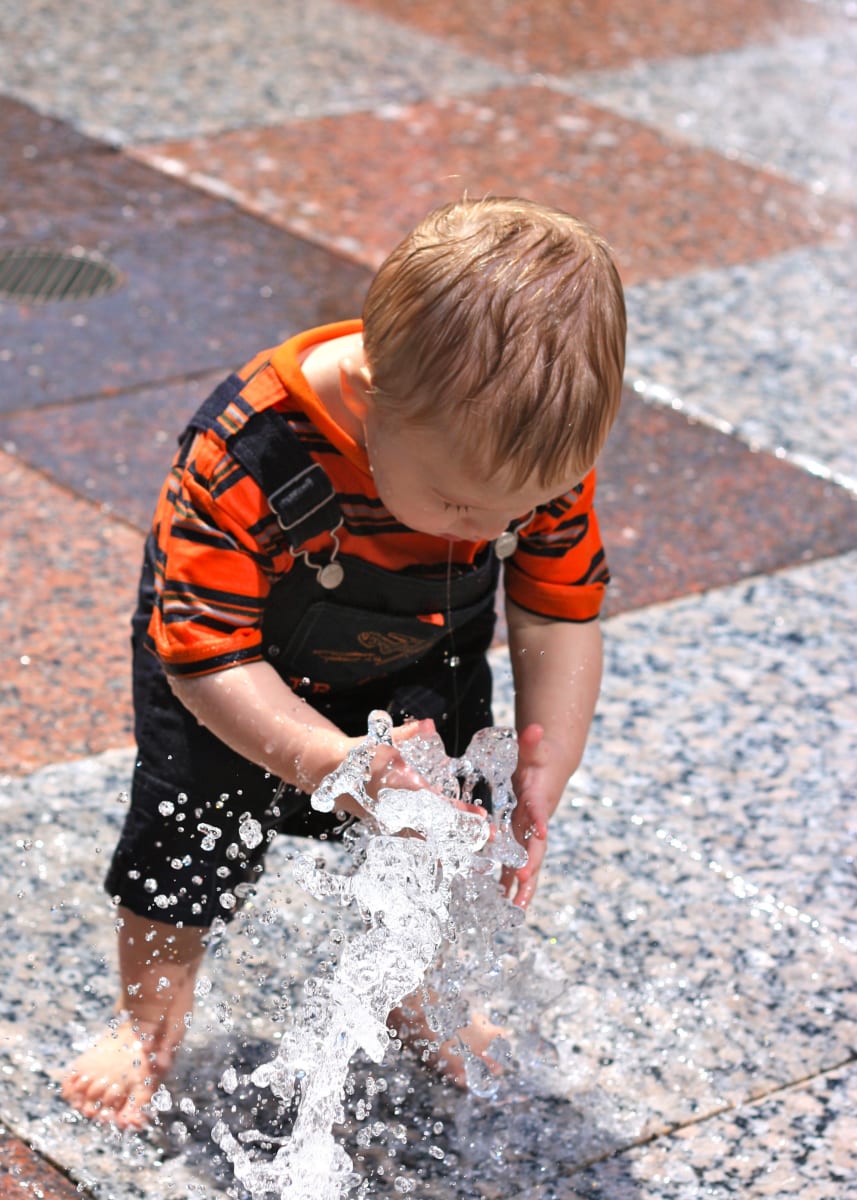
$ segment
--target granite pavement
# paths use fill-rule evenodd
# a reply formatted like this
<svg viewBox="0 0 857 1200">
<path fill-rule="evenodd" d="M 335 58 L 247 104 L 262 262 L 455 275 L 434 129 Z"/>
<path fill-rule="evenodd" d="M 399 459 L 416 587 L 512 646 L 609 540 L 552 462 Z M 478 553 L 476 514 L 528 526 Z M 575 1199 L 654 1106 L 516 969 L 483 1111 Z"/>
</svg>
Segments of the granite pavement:
<svg viewBox="0 0 857 1200">
<path fill-rule="evenodd" d="M 522 193 L 560 205 L 593 222 L 613 244 L 626 285 L 630 320 L 625 405 L 599 473 L 599 512 L 614 577 L 605 618 L 606 676 L 586 755 L 553 826 L 548 865 L 525 927 L 530 977 L 497 995 L 523 1069 L 493 1101 L 452 1095 L 405 1057 L 384 1063 L 374 1142 L 355 1116 L 342 1136 L 360 1156 L 363 1194 L 492 1200 L 846 1200 L 857 1195 L 857 413 L 854 283 L 857 26 L 846 0 L 733 0 L 660 4 L 497 0 L 258 0 L 246 7 L 215 0 L 83 0 L 74 6 L 6 0 L 0 18 L 0 253 L 23 246 L 96 253 L 119 271 L 120 287 L 101 297 L 36 304 L 0 294 L 0 818 L 6 862 L 0 877 L 0 1196 L 188 1199 L 236 1194 L 208 1136 L 216 1112 L 240 1121 L 243 1098 L 219 1087 L 224 1062 L 268 1058 L 304 982 L 325 955 L 332 914 L 295 888 L 290 865 L 298 844 L 281 838 L 257 896 L 212 952 L 211 986 L 170 1084 L 175 1105 L 142 1137 L 91 1129 L 58 1099 L 62 1064 L 109 1018 L 114 982 L 112 914 L 100 882 L 123 813 L 132 761 L 127 629 L 144 533 L 176 433 L 215 381 L 257 350 L 307 325 L 356 313 L 372 270 L 403 231 L 430 206 L 465 193 Z M 492 651 L 498 721 L 510 721 L 510 666 L 501 635 Z"/>
</svg>

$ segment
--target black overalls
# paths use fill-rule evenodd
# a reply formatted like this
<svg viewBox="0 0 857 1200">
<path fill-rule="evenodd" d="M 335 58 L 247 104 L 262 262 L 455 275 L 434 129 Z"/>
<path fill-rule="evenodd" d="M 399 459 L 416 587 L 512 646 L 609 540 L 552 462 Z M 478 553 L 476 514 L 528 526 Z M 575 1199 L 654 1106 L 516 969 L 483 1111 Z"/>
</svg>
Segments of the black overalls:
<svg viewBox="0 0 857 1200">
<path fill-rule="evenodd" d="M 262 488 L 296 556 L 293 569 L 271 589 L 263 619 L 264 656 L 293 689 L 350 736 L 364 735 L 372 708 L 387 709 L 397 723 L 407 717 L 432 717 L 450 755 L 459 755 L 477 730 L 491 723 L 491 677 L 486 655 L 493 632 L 498 563 L 492 546 L 472 568 L 450 570 L 449 577 L 427 578 L 408 572 L 391 573 L 350 556 L 338 555 L 334 531 L 329 559 L 303 554 L 301 545 L 337 527 L 342 518 L 331 483 L 279 413 L 270 409 L 255 414 L 226 444 L 229 451 Z M 167 922 L 209 926 L 215 917 L 229 918 L 247 884 L 258 878 L 266 845 L 275 830 L 305 836 L 335 837 L 341 820 L 312 810 L 308 797 L 238 755 L 203 727 L 174 697 L 147 635 L 154 598 L 154 537 L 149 536 L 132 632 L 135 727 L 138 749 L 128 817 L 106 881 L 107 891 L 136 913 Z M 204 403 L 183 434 L 181 455 L 186 456 L 196 431 L 212 428 L 223 410 L 246 383 L 232 375 Z M 264 837 L 256 842 L 246 813 L 261 824 Z"/>
</svg>

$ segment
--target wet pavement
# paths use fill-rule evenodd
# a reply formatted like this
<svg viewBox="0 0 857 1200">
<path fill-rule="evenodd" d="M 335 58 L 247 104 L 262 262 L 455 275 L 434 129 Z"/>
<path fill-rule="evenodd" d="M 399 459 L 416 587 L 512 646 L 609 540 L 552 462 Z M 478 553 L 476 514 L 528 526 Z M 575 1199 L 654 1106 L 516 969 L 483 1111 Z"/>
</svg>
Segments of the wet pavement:
<svg viewBox="0 0 857 1200">
<path fill-rule="evenodd" d="M 0 252 L 26 246 L 100 253 L 122 276 L 119 288 L 98 298 L 35 303 L 0 297 L 0 633 L 0 819 L 6 847 L 0 1023 L 0 1197 L 74 1195 L 78 1183 L 100 1199 L 226 1195 L 198 1155 L 171 1144 L 164 1130 L 124 1142 L 76 1123 L 56 1096 L 56 1074 L 74 1044 L 107 1018 L 112 984 L 110 917 L 99 889 L 132 759 L 126 638 L 143 536 L 176 433 L 213 383 L 260 348 L 314 323 L 354 315 L 379 258 L 427 208 L 463 193 L 520 193 L 571 209 L 612 242 L 627 288 L 630 323 L 625 406 L 600 468 L 598 508 L 614 578 L 606 617 L 606 680 L 584 765 L 568 790 L 529 930 L 563 984 L 538 1017 L 559 1058 L 530 1098 L 553 1136 L 541 1145 L 536 1122 L 508 1118 L 503 1172 L 467 1168 L 467 1154 L 447 1144 L 448 1175 L 417 1146 L 408 1162 L 425 1196 L 696 1200 L 703 1197 L 857 1197 L 857 872 L 857 425 L 854 208 L 857 32 L 852 5 L 798 0 L 640 5 L 372 0 L 254 3 L 85 0 L 74 8 L 6 0 L 0 21 Z M 271 1043 L 270 1009 L 237 968 L 218 994 L 262 1043 Z M 231 1032 L 216 1014 L 195 1029 L 188 1060 L 213 1062 Z M 501 643 L 494 650 L 499 720 L 509 713 L 508 661 Z M 291 972 L 307 973 L 316 945 L 309 931 L 294 938 Z M 282 984 L 283 964 L 272 954 L 264 969 Z"/>
</svg>

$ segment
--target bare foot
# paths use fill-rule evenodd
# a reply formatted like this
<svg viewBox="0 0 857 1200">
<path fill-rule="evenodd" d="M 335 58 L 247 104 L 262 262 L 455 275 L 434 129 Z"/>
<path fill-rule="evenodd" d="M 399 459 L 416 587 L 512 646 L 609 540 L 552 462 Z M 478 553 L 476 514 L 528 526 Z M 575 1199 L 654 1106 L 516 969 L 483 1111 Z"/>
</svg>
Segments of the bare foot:
<svg viewBox="0 0 857 1200">
<path fill-rule="evenodd" d="M 125 1129 L 145 1127 L 148 1120 L 147 1105 L 171 1067 L 186 1030 L 186 1020 L 194 1005 L 193 989 L 198 968 L 204 954 L 204 929 L 175 927 L 138 916 L 128 910 L 120 909 L 118 948 L 120 988 L 117 1010 L 121 1015 L 103 1036 L 71 1065 L 62 1083 L 62 1097 L 85 1117 Z"/>
<path fill-rule="evenodd" d="M 115 1028 L 109 1029 L 99 1041 L 79 1057 L 71 1066 L 63 1082 L 62 1097 L 88 1119 L 104 1123 L 111 1123 L 122 1129 L 141 1129 L 149 1122 L 145 1109 L 161 1082 L 170 1070 L 178 1045 L 165 1039 L 162 1031 L 152 1027 L 146 1028 L 139 1022 L 126 1019 Z"/>
<path fill-rule="evenodd" d="M 458 1030 L 456 1035 L 441 1043 L 437 1043 L 437 1036 L 429 1024 L 423 1002 L 416 994 L 407 998 L 403 1005 L 391 1012 L 388 1021 L 402 1042 L 417 1051 L 422 1061 L 437 1070 L 443 1078 L 463 1090 L 468 1088 L 465 1059 L 462 1047 L 481 1060 L 491 1075 L 502 1075 L 502 1066 L 488 1053 L 495 1038 L 507 1036 L 509 1031 L 493 1023 L 482 1013 L 474 1013 L 469 1024 Z"/>
</svg>

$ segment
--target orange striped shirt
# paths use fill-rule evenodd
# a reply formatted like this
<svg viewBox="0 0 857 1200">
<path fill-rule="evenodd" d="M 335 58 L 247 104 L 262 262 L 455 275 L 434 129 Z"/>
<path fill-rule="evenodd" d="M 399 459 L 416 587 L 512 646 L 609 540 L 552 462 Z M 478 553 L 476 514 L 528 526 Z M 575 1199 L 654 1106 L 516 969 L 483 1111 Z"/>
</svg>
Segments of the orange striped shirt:
<svg viewBox="0 0 857 1200">
<path fill-rule="evenodd" d="M 262 660 L 262 618 L 269 592 L 295 564 L 291 551 L 262 490 L 226 449 L 225 439 L 242 427 L 253 413 L 272 406 L 282 413 L 312 459 L 321 465 L 335 489 L 345 523 L 338 532 L 342 555 L 356 557 L 392 572 L 404 570 L 437 578 L 447 572 L 448 540 L 414 531 L 399 523 L 383 505 L 374 486 L 365 451 L 331 419 L 300 370 L 301 355 L 319 342 L 360 331 L 360 323 L 351 321 L 310 330 L 255 358 L 237 374 L 248 383 L 211 430 L 197 433 L 186 457 L 178 456 L 161 491 L 154 519 L 156 550 L 156 600 L 149 631 L 166 671 L 199 676 L 237 664 Z M 595 476 L 592 471 L 577 488 L 541 507 L 523 529 L 516 552 L 505 564 L 506 595 L 522 608 L 556 620 L 579 622 L 597 617 L 609 576 L 593 507 Z M 484 542 L 455 542 L 455 565 L 466 568 L 486 546 Z M 302 547 L 324 561 L 332 549 L 329 534 L 322 534 Z"/>
</svg>

